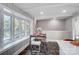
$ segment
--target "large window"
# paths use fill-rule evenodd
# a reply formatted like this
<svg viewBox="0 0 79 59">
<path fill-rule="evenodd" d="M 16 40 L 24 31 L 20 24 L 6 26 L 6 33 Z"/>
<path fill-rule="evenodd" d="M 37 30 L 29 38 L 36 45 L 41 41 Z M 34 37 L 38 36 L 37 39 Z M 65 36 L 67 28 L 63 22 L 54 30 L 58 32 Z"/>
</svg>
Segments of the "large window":
<svg viewBox="0 0 79 59">
<path fill-rule="evenodd" d="M 4 23 L 4 27 L 3 25 L 4 29 L 4 40 L 12 38 L 11 37 L 11 35 L 10 37 L 11 33 L 10 26 L 11 28 L 10 24 L 11 26 L 11 16 L 5 14 L 3 15 Z"/>
<path fill-rule="evenodd" d="M 18 18 L 15 18 L 14 21 L 14 36 L 16 39 L 20 37 L 19 35 L 20 33 L 20 23 Z"/>
<path fill-rule="evenodd" d="M 2 20 L 1 21 L 3 24 L 2 23 L 0 29 L 3 30 L 1 33 L 3 39 L 1 40 L 5 40 L 3 41 L 8 43 L 16 40 L 16 39 L 20 40 L 20 39 L 28 36 L 29 34 L 29 26 L 27 21 L 25 21 L 26 19 L 22 16 L 18 15 L 20 14 L 14 11 L 12 12 L 11 10 L 4 8 L 3 7 L 1 11 L 0 9 L 1 13 L 1 16 Z M 4 34 L 4 35 L 3 36 L 3 34 Z M 7 41 L 6 42 L 6 40 L 7 40 Z"/>
</svg>

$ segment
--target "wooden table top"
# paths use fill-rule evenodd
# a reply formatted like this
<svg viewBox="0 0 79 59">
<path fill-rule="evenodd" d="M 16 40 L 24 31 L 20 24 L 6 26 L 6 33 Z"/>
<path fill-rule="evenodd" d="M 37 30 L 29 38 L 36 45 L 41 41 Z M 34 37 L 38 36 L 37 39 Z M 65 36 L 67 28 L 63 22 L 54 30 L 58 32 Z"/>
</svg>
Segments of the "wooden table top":
<svg viewBox="0 0 79 59">
<path fill-rule="evenodd" d="M 46 35 L 30 35 L 30 37 L 46 37 Z"/>
</svg>

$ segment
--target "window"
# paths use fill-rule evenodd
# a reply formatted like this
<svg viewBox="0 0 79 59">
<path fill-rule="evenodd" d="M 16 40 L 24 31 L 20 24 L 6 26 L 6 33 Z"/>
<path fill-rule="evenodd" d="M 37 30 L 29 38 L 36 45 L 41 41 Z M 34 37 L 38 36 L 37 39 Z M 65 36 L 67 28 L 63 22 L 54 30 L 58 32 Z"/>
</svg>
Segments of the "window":
<svg viewBox="0 0 79 59">
<path fill-rule="evenodd" d="M 25 37 L 26 35 L 26 38 L 29 34 L 29 25 L 26 25 L 29 23 L 23 19 L 26 19 L 22 16 L 16 14 L 20 14 L 13 11 L 3 7 L 0 11 L 1 11 L 1 18 L 2 18 L 1 22 L 3 22 L 3 26 L 2 24 L 0 28 L 1 28 L 1 30 L 3 30 L 1 34 L 5 34 L 3 35 L 2 35 L 4 42 L 7 42 L 7 43 L 17 40 L 15 39 L 20 39 Z M 2 17 L 2 15 L 3 15 L 3 16 Z M 2 27 L 3 27 L 4 28 L 2 28 Z M 6 41 L 6 40 L 7 40 L 8 41 Z"/>
<path fill-rule="evenodd" d="M 25 22 L 25 36 L 27 36 L 27 26 Z"/>
<path fill-rule="evenodd" d="M 23 38 L 25 35 L 25 24 L 24 20 L 21 20 L 21 30 L 22 28 L 21 32 Z"/>
<path fill-rule="evenodd" d="M 30 27 L 31 26 L 27 25 L 27 35 L 30 35 Z"/>
<path fill-rule="evenodd" d="M 14 20 L 14 38 L 19 38 L 20 30 L 20 23 L 18 19 L 16 17 Z"/>
<path fill-rule="evenodd" d="M 11 16 L 9 16 L 5 14 L 3 15 L 4 23 L 4 40 L 10 39 L 11 38 L 10 34 L 11 36 L 11 31 L 10 29 L 11 25 L 10 27 L 11 23 L 10 25 L 11 21 Z"/>
<path fill-rule="evenodd" d="M 30 35 L 30 28 L 28 24 L 27 23 L 26 21 L 25 26 L 25 32 L 26 36 Z"/>
</svg>

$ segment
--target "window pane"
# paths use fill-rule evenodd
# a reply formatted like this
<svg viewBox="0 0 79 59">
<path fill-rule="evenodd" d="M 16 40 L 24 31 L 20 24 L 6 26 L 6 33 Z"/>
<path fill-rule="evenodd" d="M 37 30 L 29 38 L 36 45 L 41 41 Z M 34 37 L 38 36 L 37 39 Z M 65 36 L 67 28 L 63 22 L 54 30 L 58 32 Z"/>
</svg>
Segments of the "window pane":
<svg viewBox="0 0 79 59">
<path fill-rule="evenodd" d="M 14 21 L 14 36 L 15 38 L 19 38 L 19 36 L 20 24 L 19 20 L 15 18 Z"/>
<path fill-rule="evenodd" d="M 26 36 L 28 36 L 30 33 L 30 26 L 26 24 L 25 27 Z"/>
<path fill-rule="evenodd" d="M 23 38 L 25 35 L 25 27 L 24 20 L 21 20 L 21 23 L 22 27 L 21 25 L 22 30 L 22 34 L 21 32 Z"/>
<path fill-rule="evenodd" d="M 4 40 L 9 39 L 10 39 L 11 35 L 10 37 L 10 27 L 11 23 L 10 25 L 11 17 L 11 16 L 6 15 L 2 15 L 4 16 Z"/>
<path fill-rule="evenodd" d="M 27 35 L 30 35 L 30 27 L 31 26 L 27 25 Z"/>
</svg>

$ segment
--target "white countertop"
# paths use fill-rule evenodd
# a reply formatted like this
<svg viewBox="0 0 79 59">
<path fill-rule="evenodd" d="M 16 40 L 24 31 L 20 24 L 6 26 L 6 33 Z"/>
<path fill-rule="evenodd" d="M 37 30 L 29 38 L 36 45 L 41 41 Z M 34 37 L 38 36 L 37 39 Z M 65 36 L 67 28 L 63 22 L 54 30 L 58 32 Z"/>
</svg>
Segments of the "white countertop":
<svg viewBox="0 0 79 59">
<path fill-rule="evenodd" d="M 58 40 L 52 40 L 50 41 L 54 41 L 58 42 L 60 48 L 64 53 L 66 55 L 79 55 L 79 46 L 76 46 L 70 43 L 70 41 Z"/>
</svg>

